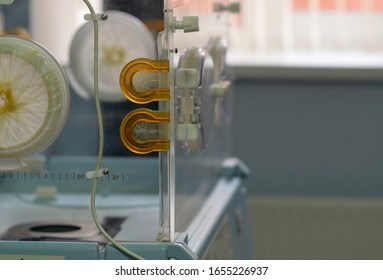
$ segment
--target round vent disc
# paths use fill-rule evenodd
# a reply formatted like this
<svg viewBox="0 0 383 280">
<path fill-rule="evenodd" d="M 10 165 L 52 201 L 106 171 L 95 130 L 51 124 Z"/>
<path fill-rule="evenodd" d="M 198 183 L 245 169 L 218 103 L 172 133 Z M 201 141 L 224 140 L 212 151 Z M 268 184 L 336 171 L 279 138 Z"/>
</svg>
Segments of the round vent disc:
<svg viewBox="0 0 383 280">
<path fill-rule="evenodd" d="M 12 36 L 0 36 L 0 153 L 0 160 L 19 159 L 41 151 L 53 141 L 61 131 L 66 119 L 69 107 L 69 90 L 67 81 L 63 70 L 56 60 L 45 48 L 30 40 Z"/>
<path fill-rule="evenodd" d="M 119 82 L 120 73 L 124 66 L 130 61 L 137 58 L 146 58 L 153 59 L 155 56 L 155 41 L 153 36 L 146 26 L 137 18 L 124 12 L 116 11 L 110 11 L 106 13 L 108 17 L 106 21 L 99 22 L 99 81 L 100 100 L 107 102 L 118 102 L 126 100 L 120 89 Z M 70 69 L 72 73 L 72 78 L 76 80 L 73 84 L 78 84 L 83 89 L 81 95 L 88 97 L 93 94 L 94 82 L 93 60 L 94 56 L 93 45 L 94 45 L 93 22 L 87 22 L 78 30 L 73 39 L 70 50 Z"/>
</svg>

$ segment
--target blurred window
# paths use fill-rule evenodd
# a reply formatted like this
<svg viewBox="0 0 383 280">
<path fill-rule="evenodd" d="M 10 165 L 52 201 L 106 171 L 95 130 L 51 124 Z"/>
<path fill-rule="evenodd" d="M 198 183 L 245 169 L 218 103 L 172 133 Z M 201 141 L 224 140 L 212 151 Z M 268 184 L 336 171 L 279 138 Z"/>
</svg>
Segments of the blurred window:
<svg viewBox="0 0 383 280">
<path fill-rule="evenodd" d="M 293 52 L 306 53 L 318 52 L 377 53 L 383 52 L 383 33 L 380 28 L 383 24 L 383 0 L 238 0 L 241 4 L 241 14 L 235 18 L 231 35 L 232 49 L 240 51 L 245 50 L 258 53 L 278 53 Z"/>
</svg>

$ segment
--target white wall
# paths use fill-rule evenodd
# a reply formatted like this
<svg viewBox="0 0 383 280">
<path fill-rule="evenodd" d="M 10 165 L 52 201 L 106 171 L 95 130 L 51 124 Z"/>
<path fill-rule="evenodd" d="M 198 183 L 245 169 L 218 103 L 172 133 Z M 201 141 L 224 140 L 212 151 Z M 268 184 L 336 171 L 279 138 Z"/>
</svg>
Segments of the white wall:
<svg viewBox="0 0 383 280">
<path fill-rule="evenodd" d="M 58 61 L 63 65 L 67 65 L 69 60 L 69 49 L 72 38 L 77 29 L 83 24 L 85 23 L 84 14 L 89 13 L 89 11 L 85 3 L 81 0 L 31 0 L 30 5 L 30 28 L 33 39 L 49 49 Z M 89 0 L 96 12 L 102 12 L 102 0 Z"/>
<path fill-rule="evenodd" d="M 292 10 L 292 0 L 241 0 L 241 18 L 238 24 L 234 24 L 231 34 L 231 44 L 233 49 L 240 51 L 253 51 L 259 53 L 275 53 L 295 51 L 313 52 L 318 51 L 344 51 L 383 52 L 383 34 L 380 29 L 383 23 L 383 11 L 366 10 L 352 11 L 346 11 L 341 4 L 336 10 L 318 11 L 319 0 L 310 0 L 310 8 L 306 10 Z"/>
</svg>

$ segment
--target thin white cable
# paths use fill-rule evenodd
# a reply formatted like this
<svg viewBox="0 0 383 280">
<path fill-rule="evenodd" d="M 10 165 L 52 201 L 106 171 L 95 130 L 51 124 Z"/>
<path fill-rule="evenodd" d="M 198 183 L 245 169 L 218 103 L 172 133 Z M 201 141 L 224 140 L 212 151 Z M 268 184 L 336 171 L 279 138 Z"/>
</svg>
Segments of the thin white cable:
<svg viewBox="0 0 383 280">
<path fill-rule="evenodd" d="M 93 19 L 94 33 L 94 93 L 96 106 L 97 116 L 99 131 L 99 148 L 96 166 L 96 171 L 100 169 L 103 155 L 104 142 L 103 125 L 99 94 L 98 77 L 98 44 L 99 40 L 98 35 L 98 22 L 95 11 L 91 5 L 88 0 L 83 0 L 87 6 L 91 14 Z M 93 179 L 91 198 L 91 210 L 93 219 L 96 225 L 100 231 L 109 242 L 122 252 L 128 255 L 133 258 L 143 260 L 143 258 L 135 253 L 128 249 L 123 246 L 109 235 L 105 230 L 101 224 L 97 215 L 96 210 L 95 202 L 97 187 L 97 178 Z"/>
</svg>

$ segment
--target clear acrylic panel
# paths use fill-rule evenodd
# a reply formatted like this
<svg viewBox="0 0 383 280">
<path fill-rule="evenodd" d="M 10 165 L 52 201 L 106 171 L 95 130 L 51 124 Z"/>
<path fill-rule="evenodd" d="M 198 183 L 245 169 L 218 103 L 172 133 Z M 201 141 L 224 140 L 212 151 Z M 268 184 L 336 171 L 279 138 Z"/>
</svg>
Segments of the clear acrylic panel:
<svg viewBox="0 0 383 280">
<path fill-rule="evenodd" d="M 216 184 L 220 174 L 222 161 L 230 155 L 230 130 L 231 86 L 230 77 L 225 64 L 225 57 L 228 44 L 228 37 L 230 14 L 226 9 L 230 6 L 228 1 L 170 1 L 165 1 L 165 39 L 168 49 L 168 56 L 171 63 L 170 85 L 172 98 L 170 102 L 171 125 L 170 126 L 171 148 L 168 160 L 169 190 L 166 194 L 169 198 L 169 239 L 172 240 L 179 233 L 188 231 L 188 227 L 196 216 L 210 192 Z"/>
</svg>

